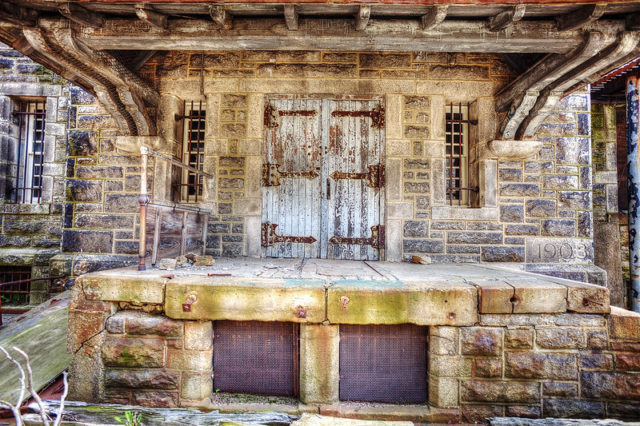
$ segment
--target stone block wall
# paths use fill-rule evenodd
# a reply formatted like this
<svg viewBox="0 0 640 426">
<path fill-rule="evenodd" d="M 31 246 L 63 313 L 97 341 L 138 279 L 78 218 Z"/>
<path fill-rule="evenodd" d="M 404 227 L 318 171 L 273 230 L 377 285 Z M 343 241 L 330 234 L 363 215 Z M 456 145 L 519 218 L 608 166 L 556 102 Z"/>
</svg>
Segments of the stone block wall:
<svg viewBox="0 0 640 426">
<path fill-rule="evenodd" d="M 60 251 L 63 207 L 64 203 L 64 165 L 66 150 L 66 126 L 69 108 L 70 88 L 67 82 L 48 70 L 6 46 L 0 43 L 0 266 L 31 266 L 32 277 L 50 276 L 49 259 Z M 20 101 L 27 99 L 43 102 L 46 109 L 44 120 L 45 126 L 42 192 L 40 203 L 27 197 L 26 202 L 15 202 L 13 189 L 16 185 L 17 161 L 17 149 L 19 138 L 19 120 L 13 113 L 18 110 Z M 47 298 L 48 282 L 36 282 L 31 284 L 30 304 L 38 304 Z"/>
<path fill-rule="evenodd" d="M 609 318 L 600 315 L 570 314 L 548 315 L 481 315 L 478 327 L 432 327 L 430 350 L 430 389 L 433 394 L 432 403 L 441 407 L 460 406 L 463 420 L 467 422 L 481 421 L 487 417 L 500 416 L 530 417 L 637 418 L 640 395 L 638 388 L 640 373 L 639 335 L 629 334 L 621 318 L 628 316 L 615 308 Z"/>
<path fill-rule="evenodd" d="M 433 262 L 506 262 L 531 264 L 532 270 L 585 281 L 604 282 L 603 271 L 593 267 L 593 235 L 590 106 L 588 93 L 578 93 L 563 99 L 534 136 L 544 145 L 537 154 L 514 159 L 473 157 L 473 153 L 495 137 L 500 118 L 494 112 L 493 94 L 514 77 L 508 67 L 495 56 L 466 54 L 322 52 L 172 52 L 156 55 L 139 71 L 166 99 L 159 110 L 159 117 L 172 117 L 184 101 L 202 101 L 207 106 L 206 154 L 205 169 L 217 176 L 207 183 L 207 196 L 202 204 L 217 213 L 209 222 L 208 252 L 217 255 L 260 256 L 260 169 L 262 152 L 264 103 L 269 94 L 324 97 L 385 95 L 387 200 L 386 210 L 387 260 L 402 261 L 416 254 Z M 447 206 L 445 183 L 445 111 L 447 103 L 470 103 L 470 113 L 478 125 L 471 125 L 471 186 L 479 186 L 479 194 L 472 194 L 472 207 Z M 158 126 L 168 129 L 162 134 L 167 142 L 166 152 L 177 151 L 181 131 L 171 118 Z"/>
</svg>

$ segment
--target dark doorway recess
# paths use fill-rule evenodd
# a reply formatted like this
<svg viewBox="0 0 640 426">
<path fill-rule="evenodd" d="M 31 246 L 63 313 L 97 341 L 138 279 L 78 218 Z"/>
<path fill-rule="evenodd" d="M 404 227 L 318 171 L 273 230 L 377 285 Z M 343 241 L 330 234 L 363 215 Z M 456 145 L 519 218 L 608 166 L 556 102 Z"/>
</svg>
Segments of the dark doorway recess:
<svg viewBox="0 0 640 426">
<path fill-rule="evenodd" d="M 428 341 L 427 328 L 408 324 L 396 325 L 340 325 L 340 401 L 356 401 L 402 403 L 422 403 L 427 401 L 428 394 L 427 369 L 427 347 Z"/>
<path fill-rule="evenodd" d="M 279 396 L 298 396 L 298 343 L 299 327 L 297 323 L 245 321 L 215 321 L 214 326 L 213 357 L 214 389 L 227 392 Z"/>
</svg>

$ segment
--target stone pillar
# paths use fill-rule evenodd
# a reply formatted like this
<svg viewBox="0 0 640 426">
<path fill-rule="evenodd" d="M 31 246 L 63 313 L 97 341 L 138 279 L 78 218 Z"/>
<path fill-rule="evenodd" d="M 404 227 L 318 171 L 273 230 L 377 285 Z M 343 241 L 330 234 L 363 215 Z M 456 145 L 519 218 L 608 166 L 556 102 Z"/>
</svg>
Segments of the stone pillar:
<svg viewBox="0 0 640 426">
<path fill-rule="evenodd" d="M 339 401 L 339 327 L 335 325 L 300 324 L 300 400 L 304 403 L 333 403 Z"/>
<path fill-rule="evenodd" d="M 630 293 L 631 306 L 634 311 L 640 312 L 640 237 L 640 220 L 638 220 L 640 197 L 640 150 L 638 145 L 640 137 L 639 131 L 640 111 L 640 81 L 638 76 L 632 76 L 627 79 L 626 87 L 627 111 L 627 131 L 629 194 L 629 233 L 630 255 L 631 295 Z"/>
<path fill-rule="evenodd" d="M 621 270 L 620 247 L 620 239 L 618 215 L 618 197 L 617 164 L 616 107 L 612 105 L 594 104 L 591 109 L 593 166 L 594 172 L 593 184 L 594 250 L 594 261 L 595 265 L 607 271 L 607 287 L 610 291 L 610 301 L 611 305 L 623 307 L 625 292 Z M 590 183 L 589 175 L 585 173 L 581 178 L 580 186 L 586 188 Z"/>
</svg>

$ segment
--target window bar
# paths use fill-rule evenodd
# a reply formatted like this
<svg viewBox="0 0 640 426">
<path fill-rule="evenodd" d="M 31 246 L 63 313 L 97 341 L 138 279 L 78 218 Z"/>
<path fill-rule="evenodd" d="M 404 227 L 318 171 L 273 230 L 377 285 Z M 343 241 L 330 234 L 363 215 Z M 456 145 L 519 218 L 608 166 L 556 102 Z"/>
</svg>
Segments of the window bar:
<svg viewBox="0 0 640 426">
<path fill-rule="evenodd" d="M 41 126 L 40 131 L 40 142 L 39 151 L 40 161 L 38 173 L 38 195 L 37 199 L 38 205 L 41 201 L 43 184 L 43 169 L 45 150 L 45 143 L 46 111 L 46 106 L 44 102 L 42 104 L 42 108 L 39 113 Z"/>
<path fill-rule="evenodd" d="M 197 122 L 196 153 L 196 169 L 200 170 L 200 135 L 201 137 L 200 129 L 201 125 L 202 105 L 202 101 L 199 101 L 198 115 Z M 194 174 L 195 199 L 196 204 L 198 201 L 198 195 L 199 189 L 200 176 Z"/>
<path fill-rule="evenodd" d="M 463 156 L 463 135 L 462 126 L 463 116 L 462 105 L 459 101 L 458 110 L 458 144 L 459 148 L 458 155 L 458 173 L 457 180 L 458 178 L 457 189 L 458 187 L 457 194 L 458 205 L 462 204 L 463 198 L 462 186 L 463 182 L 462 177 L 462 170 L 463 166 L 462 162 Z"/>
<path fill-rule="evenodd" d="M 23 118 L 24 114 L 18 113 L 19 121 L 19 136 L 17 142 L 18 148 L 17 163 L 16 176 L 14 200 L 17 203 L 19 200 L 19 189 L 20 167 L 20 162 L 22 145 L 23 133 Z M 19 111 L 21 112 L 22 110 L 20 107 Z M 24 132 L 24 134 L 28 134 L 28 132 Z"/>
<path fill-rule="evenodd" d="M 26 202 L 26 193 L 28 170 L 29 145 L 30 139 L 34 136 L 31 136 L 30 131 L 31 122 L 32 118 L 29 109 L 29 103 L 27 103 L 25 108 L 27 120 L 25 129 L 26 135 L 24 141 L 25 146 L 24 149 L 24 156 L 22 182 L 22 188 L 21 186 L 22 194 L 22 203 Z"/>
<path fill-rule="evenodd" d="M 449 194 L 449 204 L 453 206 L 453 193 L 452 189 L 453 183 L 453 148 L 454 144 L 453 135 L 453 104 L 450 104 L 450 117 L 449 124 L 450 128 L 449 135 L 450 142 L 449 147 L 450 151 L 449 172 L 448 192 Z"/>
</svg>

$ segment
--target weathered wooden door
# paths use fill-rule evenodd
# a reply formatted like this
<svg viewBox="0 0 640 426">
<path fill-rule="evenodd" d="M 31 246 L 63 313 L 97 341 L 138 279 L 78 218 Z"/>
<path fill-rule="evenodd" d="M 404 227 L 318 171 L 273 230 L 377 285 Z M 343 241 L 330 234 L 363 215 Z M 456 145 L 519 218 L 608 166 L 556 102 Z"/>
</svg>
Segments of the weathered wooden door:
<svg viewBox="0 0 640 426">
<path fill-rule="evenodd" d="M 377 260 L 384 245 L 383 209 L 384 201 L 382 188 L 384 184 L 383 145 L 384 112 L 380 100 L 272 99 L 266 104 L 265 117 L 266 139 L 264 144 L 262 177 L 263 197 L 262 243 L 264 256 L 273 257 L 304 257 L 346 259 Z"/>
<path fill-rule="evenodd" d="M 381 147 L 384 116 L 380 100 L 361 101 L 347 100 L 327 100 L 325 110 L 325 119 L 328 123 L 328 139 L 324 149 L 323 174 L 326 183 L 325 194 L 327 212 L 323 217 L 326 239 L 322 239 L 322 251 L 329 259 L 379 260 L 380 255 L 379 250 L 384 247 L 384 231 L 382 216 L 384 206 L 381 189 L 384 185 L 384 166 Z"/>
</svg>

